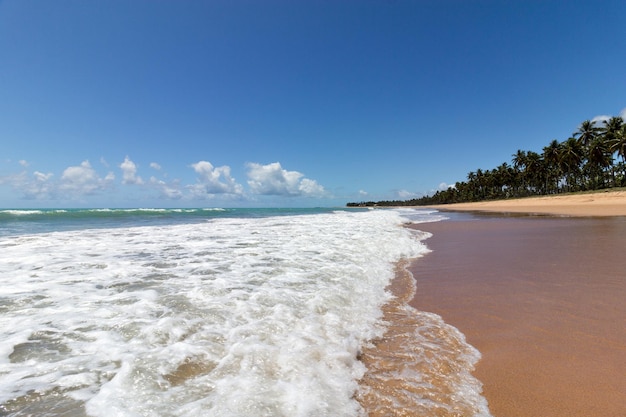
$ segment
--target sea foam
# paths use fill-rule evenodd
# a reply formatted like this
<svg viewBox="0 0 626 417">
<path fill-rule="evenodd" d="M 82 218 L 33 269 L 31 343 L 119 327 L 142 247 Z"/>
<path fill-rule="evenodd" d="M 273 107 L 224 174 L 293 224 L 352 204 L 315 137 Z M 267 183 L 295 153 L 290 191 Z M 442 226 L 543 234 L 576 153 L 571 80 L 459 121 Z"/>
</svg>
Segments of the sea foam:
<svg viewBox="0 0 626 417">
<path fill-rule="evenodd" d="M 385 289 L 394 275 L 394 265 L 400 258 L 413 258 L 427 251 L 414 232 L 401 226 L 408 220 L 392 209 L 293 216 L 215 219 L 201 224 L 80 230 L 0 238 L 0 273 L 4 280 L 0 292 L 0 411 L 13 416 L 32 415 L 34 409 L 71 416 L 355 416 L 365 414 L 355 397 L 366 368 L 357 358 L 363 346 L 385 333 L 381 307 L 393 297 Z"/>
</svg>

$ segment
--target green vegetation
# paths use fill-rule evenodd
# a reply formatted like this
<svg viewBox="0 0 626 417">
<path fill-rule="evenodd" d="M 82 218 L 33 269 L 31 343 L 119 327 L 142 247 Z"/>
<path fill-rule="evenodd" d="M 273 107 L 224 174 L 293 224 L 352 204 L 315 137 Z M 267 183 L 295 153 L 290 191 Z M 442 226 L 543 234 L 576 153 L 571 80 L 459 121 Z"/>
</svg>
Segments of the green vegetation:
<svg viewBox="0 0 626 417">
<path fill-rule="evenodd" d="M 459 182 L 446 190 L 436 192 L 434 195 L 406 201 L 390 201 L 347 203 L 348 207 L 363 206 L 404 206 L 444 204 L 514 198 L 543 195 L 550 195 L 568 192 L 589 191 L 626 186 L 626 124 L 622 117 L 613 117 L 602 122 L 601 127 L 589 120 L 585 120 L 571 137 L 561 142 L 554 140 L 544 147 L 542 153 L 519 150 L 512 156 L 511 164 L 504 163 L 492 170 L 477 169 L 467 175 L 467 181 Z"/>
</svg>

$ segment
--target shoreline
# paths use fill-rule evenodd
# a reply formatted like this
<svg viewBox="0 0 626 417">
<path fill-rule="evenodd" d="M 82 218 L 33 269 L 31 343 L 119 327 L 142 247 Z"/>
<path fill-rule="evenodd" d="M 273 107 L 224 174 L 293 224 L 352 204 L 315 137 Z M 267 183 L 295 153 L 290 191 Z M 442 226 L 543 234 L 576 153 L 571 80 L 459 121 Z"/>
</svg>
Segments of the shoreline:
<svg viewBox="0 0 626 417">
<path fill-rule="evenodd" d="M 621 248 L 626 247 L 626 218 L 621 217 L 626 210 L 626 193 L 620 193 L 607 210 L 578 202 L 589 195 L 538 198 L 516 206 L 513 201 L 475 203 L 443 206 L 451 218 L 440 222 L 417 224 L 411 227 L 434 234 L 424 242 L 433 251 L 415 262 L 409 267 L 416 281 L 417 291 L 410 304 L 418 310 L 436 313 L 466 336 L 468 342 L 483 354 L 474 374 L 481 382 L 493 417 L 585 417 L 592 415 L 619 417 L 626 415 L 626 381 L 623 376 L 626 372 L 626 285 L 621 264 Z M 530 216 L 508 216 L 502 213 L 530 214 Z M 500 214 L 475 213 L 489 210 Z M 588 216 L 584 218 L 559 217 L 555 216 Z"/>
<path fill-rule="evenodd" d="M 480 394 L 482 384 L 471 374 L 480 356 L 473 346 L 468 345 L 464 337 L 457 329 L 443 321 L 439 316 L 412 308 L 409 303 L 415 295 L 415 280 L 409 269 L 411 263 L 407 258 L 396 263 L 395 276 L 387 288 L 393 296 L 382 308 L 383 321 L 389 324 L 382 336 L 363 347 L 357 358 L 366 366 L 366 371 L 359 383 L 360 388 L 356 398 L 369 417 L 412 416 L 488 416 L 487 400 Z"/>
<path fill-rule="evenodd" d="M 482 201 L 478 202 L 424 206 L 442 211 L 457 211 L 514 213 L 532 215 L 544 215 L 586 217 L 603 217 L 626 216 L 626 191 L 612 191 L 585 193 L 531 197 L 519 199 Z"/>
</svg>

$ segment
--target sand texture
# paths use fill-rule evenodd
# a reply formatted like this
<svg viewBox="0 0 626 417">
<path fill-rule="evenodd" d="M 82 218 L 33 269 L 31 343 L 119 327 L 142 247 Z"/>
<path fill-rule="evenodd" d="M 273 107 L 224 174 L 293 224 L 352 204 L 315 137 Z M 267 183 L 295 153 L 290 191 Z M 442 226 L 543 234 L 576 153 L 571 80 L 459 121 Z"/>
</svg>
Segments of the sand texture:
<svg viewBox="0 0 626 417">
<path fill-rule="evenodd" d="M 490 201 L 434 206 L 432 207 L 443 210 L 468 211 L 483 211 L 513 213 L 546 214 L 576 216 L 626 216 L 626 191 L 609 191 L 603 192 L 536 197 L 520 199 Z"/>
<path fill-rule="evenodd" d="M 571 218 L 543 216 L 509 216 L 468 213 L 448 213 L 450 220 L 434 223 L 414 225 L 417 229 L 434 233 L 426 242 L 433 252 L 417 260 L 411 268 L 418 289 L 411 304 L 419 310 L 437 313 L 448 323 L 457 327 L 483 355 L 474 374 L 482 381 L 491 412 L 496 417 L 626 417 L 626 229 L 626 217 Z M 605 198 L 603 193 L 595 198 L 579 196 L 559 200 L 559 206 L 547 207 L 546 199 L 526 200 L 524 206 L 514 206 L 512 202 L 466 205 L 468 211 L 476 208 L 513 212 L 524 211 L 547 213 L 557 209 L 559 214 L 598 215 L 624 210 L 622 192 Z M 590 213 L 579 206 L 595 207 Z"/>
</svg>

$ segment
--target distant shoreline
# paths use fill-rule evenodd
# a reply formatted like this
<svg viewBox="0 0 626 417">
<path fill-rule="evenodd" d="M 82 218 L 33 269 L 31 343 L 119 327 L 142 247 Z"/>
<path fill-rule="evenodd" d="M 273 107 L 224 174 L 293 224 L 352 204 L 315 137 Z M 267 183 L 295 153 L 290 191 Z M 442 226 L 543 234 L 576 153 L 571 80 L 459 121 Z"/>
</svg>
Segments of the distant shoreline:
<svg viewBox="0 0 626 417">
<path fill-rule="evenodd" d="M 525 214 L 588 217 L 626 216 L 626 190 L 606 191 L 560 195 L 555 195 L 506 200 L 498 200 L 451 204 L 422 206 L 417 207 L 432 208 L 443 211 L 462 211 L 485 212 L 514 213 Z"/>
</svg>

